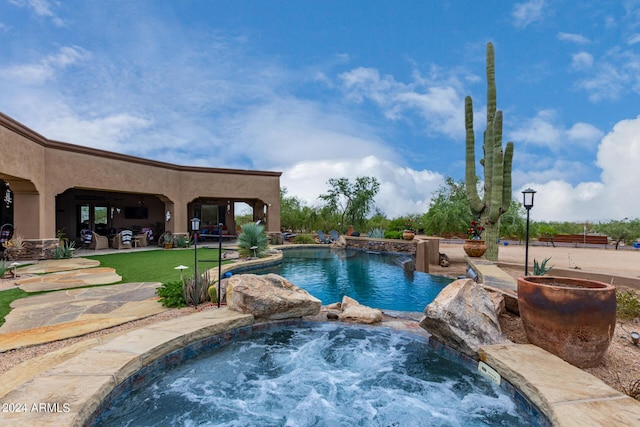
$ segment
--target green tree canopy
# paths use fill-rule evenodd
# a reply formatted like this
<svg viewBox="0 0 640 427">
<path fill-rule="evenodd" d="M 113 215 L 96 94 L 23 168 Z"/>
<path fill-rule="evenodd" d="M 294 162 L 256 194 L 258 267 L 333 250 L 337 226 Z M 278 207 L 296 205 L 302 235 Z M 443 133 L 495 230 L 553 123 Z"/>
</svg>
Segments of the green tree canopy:
<svg viewBox="0 0 640 427">
<path fill-rule="evenodd" d="M 366 225 L 366 218 L 372 210 L 374 206 L 374 198 L 379 190 L 379 183 L 375 177 L 358 177 L 354 182 L 350 182 L 349 178 L 329 179 L 328 183 L 330 187 L 329 192 L 318 197 L 325 202 L 324 208 L 327 212 L 338 215 L 340 219 L 340 228 L 343 233 L 350 224 L 357 229 L 363 229 Z"/>
<path fill-rule="evenodd" d="M 469 227 L 470 222 L 474 219 L 471 213 L 468 200 L 467 201 L 465 184 L 461 181 L 457 182 L 451 177 L 446 177 L 445 182 L 434 194 L 431 200 L 429 211 L 421 217 L 421 223 L 426 234 L 441 236 L 444 234 L 451 234 L 464 235 Z"/>
</svg>

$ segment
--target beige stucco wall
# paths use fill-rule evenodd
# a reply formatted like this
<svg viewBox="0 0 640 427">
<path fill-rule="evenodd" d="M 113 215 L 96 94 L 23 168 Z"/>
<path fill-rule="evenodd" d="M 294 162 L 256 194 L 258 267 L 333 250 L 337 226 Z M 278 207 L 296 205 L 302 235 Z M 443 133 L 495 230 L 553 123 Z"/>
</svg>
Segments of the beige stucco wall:
<svg viewBox="0 0 640 427">
<path fill-rule="evenodd" d="M 76 188 L 155 195 L 165 203 L 165 209 L 171 211 L 172 218 L 165 228 L 180 233 L 188 231 L 188 204 L 199 197 L 230 199 L 262 200 L 268 207 L 267 232 L 278 232 L 280 227 L 280 172 L 250 171 L 182 166 L 153 161 L 49 140 L 0 113 L 0 177 L 9 183 L 14 194 L 14 224 L 24 238 L 55 238 L 56 226 L 56 196 L 71 188 Z"/>
</svg>

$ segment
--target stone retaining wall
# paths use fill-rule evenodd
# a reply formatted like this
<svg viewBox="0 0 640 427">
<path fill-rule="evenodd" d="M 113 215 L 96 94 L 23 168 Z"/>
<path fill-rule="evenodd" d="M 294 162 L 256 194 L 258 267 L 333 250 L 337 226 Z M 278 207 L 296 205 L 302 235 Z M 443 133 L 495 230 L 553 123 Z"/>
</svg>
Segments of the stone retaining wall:
<svg viewBox="0 0 640 427">
<path fill-rule="evenodd" d="M 58 246 L 58 239 L 27 239 L 23 240 L 23 247 L 19 249 L 17 248 L 7 248 L 5 251 L 7 258 L 11 261 L 28 260 L 35 260 L 52 259 L 54 258 L 53 253 Z"/>
<path fill-rule="evenodd" d="M 417 240 L 407 241 L 395 239 L 376 239 L 361 237 L 344 236 L 348 247 L 353 247 L 369 251 L 382 252 L 407 253 L 411 255 L 415 255 L 417 246 Z"/>
</svg>

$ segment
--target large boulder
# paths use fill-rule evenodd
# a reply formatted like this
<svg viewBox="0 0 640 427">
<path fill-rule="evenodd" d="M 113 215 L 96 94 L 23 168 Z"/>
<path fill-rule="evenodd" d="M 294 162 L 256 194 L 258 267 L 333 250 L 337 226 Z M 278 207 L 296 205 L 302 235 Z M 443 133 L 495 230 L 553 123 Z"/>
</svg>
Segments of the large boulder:
<svg viewBox="0 0 640 427">
<path fill-rule="evenodd" d="M 311 295 L 306 291 L 296 286 L 281 276 L 274 274 L 261 275 L 247 274 L 240 274 L 231 276 L 227 281 L 226 294 L 227 305 L 229 309 L 245 313 L 249 313 L 260 319 L 277 320 L 291 318 L 297 318 L 309 315 L 315 315 L 319 313 L 321 306 L 321 301 Z"/>
<path fill-rule="evenodd" d="M 496 312 L 496 308 L 491 298 L 481 286 L 469 278 L 455 281 L 442 290 L 438 296 L 426 307 L 424 312 L 425 316 L 419 325 L 444 343 L 471 357 L 478 358 L 478 350 L 480 346 L 485 345 L 510 343 L 506 336 L 502 333 Z"/>
<path fill-rule="evenodd" d="M 381 310 L 362 305 L 357 301 L 347 296 L 344 296 L 340 307 L 342 312 L 337 315 L 341 321 L 345 321 L 359 323 L 363 323 L 367 324 L 381 322 L 383 317 L 383 314 Z"/>
</svg>

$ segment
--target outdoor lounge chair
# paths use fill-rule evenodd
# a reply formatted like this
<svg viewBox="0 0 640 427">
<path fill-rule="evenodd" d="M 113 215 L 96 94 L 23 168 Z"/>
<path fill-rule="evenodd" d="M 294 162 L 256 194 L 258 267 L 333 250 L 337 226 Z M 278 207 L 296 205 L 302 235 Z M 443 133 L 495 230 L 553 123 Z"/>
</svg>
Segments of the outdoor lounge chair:
<svg viewBox="0 0 640 427">
<path fill-rule="evenodd" d="M 105 236 L 98 235 L 97 233 L 90 231 L 91 235 L 91 243 L 90 243 L 88 248 L 91 249 L 95 250 L 104 249 L 108 249 L 109 247 L 109 241 L 107 237 Z"/>
<path fill-rule="evenodd" d="M 337 242 L 339 238 L 339 235 L 337 231 L 335 230 L 331 230 L 330 233 L 330 238 L 331 242 Z"/>
<path fill-rule="evenodd" d="M 84 248 L 89 248 L 91 244 L 93 232 L 91 230 L 87 229 L 82 229 L 80 232 L 81 241 Z"/>
<path fill-rule="evenodd" d="M 318 233 L 318 237 L 321 243 L 328 244 L 332 243 L 331 242 L 331 240 L 324 235 L 323 231 L 319 230 L 318 229 L 317 235 Z"/>
<path fill-rule="evenodd" d="M 130 249 L 132 246 L 133 231 L 129 230 L 123 230 L 117 234 L 114 238 L 113 243 L 113 249 Z"/>
</svg>

